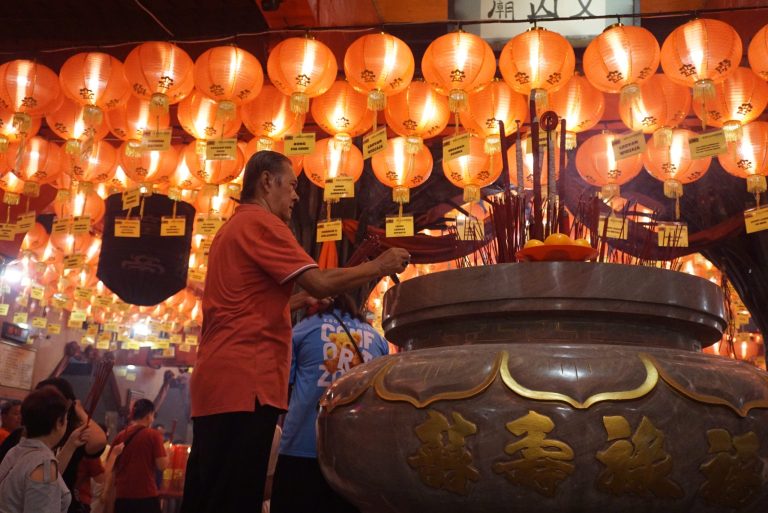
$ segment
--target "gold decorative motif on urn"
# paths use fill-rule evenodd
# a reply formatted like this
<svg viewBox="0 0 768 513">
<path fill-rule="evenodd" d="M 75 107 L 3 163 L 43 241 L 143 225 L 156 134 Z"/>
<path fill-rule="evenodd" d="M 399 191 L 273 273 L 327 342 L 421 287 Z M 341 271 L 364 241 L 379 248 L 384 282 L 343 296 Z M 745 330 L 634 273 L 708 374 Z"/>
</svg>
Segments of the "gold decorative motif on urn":
<svg viewBox="0 0 768 513">
<path fill-rule="evenodd" d="M 758 454 L 760 444 L 758 436 L 752 431 L 734 437 L 726 429 L 711 429 L 706 432 L 709 446 L 710 459 L 698 467 L 708 479 L 700 488 L 700 495 L 708 502 L 727 508 L 738 509 L 750 503 L 762 489 L 762 472 L 764 465 Z"/>
</svg>

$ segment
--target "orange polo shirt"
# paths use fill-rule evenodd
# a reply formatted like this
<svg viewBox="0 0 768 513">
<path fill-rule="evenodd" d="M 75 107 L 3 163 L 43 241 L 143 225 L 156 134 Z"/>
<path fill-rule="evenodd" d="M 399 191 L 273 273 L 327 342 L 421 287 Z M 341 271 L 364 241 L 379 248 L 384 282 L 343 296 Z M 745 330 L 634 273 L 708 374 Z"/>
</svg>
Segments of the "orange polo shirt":
<svg viewBox="0 0 768 513">
<path fill-rule="evenodd" d="M 211 246 L 203 299 L 203 318 L 202 333 L 191 383 L 192 417 L 232 412 L 253 412 L 256 403 L 287 409 L 288 385 L 291 357 L 291 328 L 289 302 L 294 280 L 299 274 L 317 265 L 298 243 L 286 224 L 262 207 L 254 204 L 239 205 L 229 221 L 219 230 Z"/>
</svg>

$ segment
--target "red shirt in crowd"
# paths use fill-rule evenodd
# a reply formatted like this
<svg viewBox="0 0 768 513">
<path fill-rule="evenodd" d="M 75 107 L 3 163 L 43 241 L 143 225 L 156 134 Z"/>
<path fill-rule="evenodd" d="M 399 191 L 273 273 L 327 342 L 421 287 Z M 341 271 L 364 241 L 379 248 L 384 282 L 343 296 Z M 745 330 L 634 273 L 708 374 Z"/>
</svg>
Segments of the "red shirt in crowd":
<svg viewBox="0 0 768 513">
<path fill-rule="evenodd" d="M 156 459 L 167 455 L 163 445 L 163 438 L 159 431 L 137 425 L 131 425 L 116 436 L 112 444 L 114 446 L 124 442 L 135 433 L 118 458 L 114 469 L 116 498 L 133 499 L 156 497 L 159 495 L 156 483 Z"/>
<path fill-rule="evenodd" d="M 203 300 L 203 325 L 197 360 L 191 380 L 192 417 L 232 412 L 253 412 L 256 403 L 287 409 L 288 382 L 291 358 L 291 330 L 289 302 L 295 278 L 304 271 L 317 265 L 298 243 L 285 222 L 255 203 L 239 205 L 233 216 L 218 232 L 211 246 Z"/>
<path fill-rule="evenodd" d="M 78 493 L 78 498 L 81 503 L 88 505 L 92 503 L 91 484 L 91 479 L 97 477 L 105 472 L 103 465 L 100 458 L 82 458 L 78 466 L 75 487 Z"/>
</svg>

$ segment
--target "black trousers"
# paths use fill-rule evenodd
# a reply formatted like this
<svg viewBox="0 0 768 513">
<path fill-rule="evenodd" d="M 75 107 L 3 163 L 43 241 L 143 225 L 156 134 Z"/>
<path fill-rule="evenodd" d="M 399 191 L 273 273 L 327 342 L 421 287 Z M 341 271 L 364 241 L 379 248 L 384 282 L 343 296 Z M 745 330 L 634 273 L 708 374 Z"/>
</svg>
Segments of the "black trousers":
<svg viewBox="0 0 768 513">
<path fill-rule="evenodd" d="M 334 491 L 328 484 L 321 472 L 318 460 L 314 458 L 306 458 L 283 455 L 279 455 L 275 472 L 270 505 L 270 513 L 358 513 L 357 509 Z"/>
<path fill-rule="evenodd" d="M 152 498 L 132 499 L 124 499 L 116 498 L 114 513 L 161 513 L 160 501 L 158 497 L 150 497 Z"/>
<path fill-rule="evenodd" d="M 261 513 L 269 456 L 279 410 L 270 406 L 257 406 L 254 412 L 237 412 L 198 417 L 193 419 L 193 441 L 187 465 L 185 484 L 181 513 Z"/>
</svg>

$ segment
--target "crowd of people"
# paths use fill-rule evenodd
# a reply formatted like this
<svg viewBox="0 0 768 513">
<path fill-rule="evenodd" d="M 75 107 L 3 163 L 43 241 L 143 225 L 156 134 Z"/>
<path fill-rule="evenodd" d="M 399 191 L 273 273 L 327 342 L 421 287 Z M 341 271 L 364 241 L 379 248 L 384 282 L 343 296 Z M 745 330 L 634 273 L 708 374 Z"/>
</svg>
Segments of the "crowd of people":
<svg viewBox="0 0 768 513">
<path fill-rule="evenodd" d="M 357 510 L 334 492 L 322 475 L 317 458 L 315 427 L 318 400 L 328 386 L 355 366 L 388 353 L 388 345 L 361 315 L 351 296 L 343 294 L 383 277 L 402 272 L 410 262 L 409 252 L 399 248 L 389 248 L 374 259 L 353 267 L 321 270 L 295 238 L 288 225 L 297 200 L 296 181 L 289 158 L 276 152 L 260 151 L 246 163 L 239 207 L 218 232 L 210 249 L 203 299 L 203 326 L 191 388 L 193 439 L 186 471 L 181 513 L 234 513 L 268 511 L 275 513 L 352 512 Z M 161 511 L 156 475 L 169 464 L 161 433 L 153 427 L 155 406 L 146 399 L 137 400 L 131 409 L 131 423 L 116 436 L 108 449 L 105 429 L 89 419 L 66 380 L 55 378 L 41 382 L 24 401 L 2 406 L 3 424 L 8 432 L 0 448 L 0 513 L 157 513 Z M 306 308 L 313 311 L 292 329 L 291 312 Z M 277 422 L 286 414 L 282 431 Z"/>
<path fill-rule="evenodd" d="M 159 493 L 155 478 L 157 470 L 165 468 L 167 457 L 162 435 L 156 429 L 147 429 L 154 419 L 154 407 L 151 401 L 141 399 L 132 404 L 130 424 L 113 439 L 111 447 L 107 443 L 106 427 L 90 419 L 75 396 L 71 384 L 63 378 L 52 378 L 40 382 L 23 401 L 9 401 L 2 404 L 3 439 L 0 449 L 0 513 L 160 513 Z"/>
</svg>

